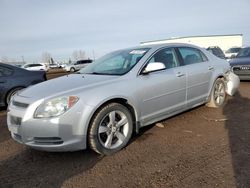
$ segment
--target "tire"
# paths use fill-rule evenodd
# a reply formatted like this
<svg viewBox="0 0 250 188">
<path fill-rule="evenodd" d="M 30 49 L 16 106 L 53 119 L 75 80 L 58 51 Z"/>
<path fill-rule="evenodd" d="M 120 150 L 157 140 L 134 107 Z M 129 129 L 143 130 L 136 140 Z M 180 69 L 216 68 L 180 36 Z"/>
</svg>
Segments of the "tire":
<svg viewBox="0 0 250 188">
<path fill-rule="evenodd" d="M 110 103 L 103 107 L 97 111 L 92 119 L 89 129 L 88 134 L 88 142 L 91 149 L 100 154 L 111 155 L 117 152 L 126 146 L 130 139 L 132 135 L 133 127 L 133 123 L 131 114 L 129 110 L 124 106 L 120 104 L 116 103 Z"/>
<path fill-rule="evenodd" d="M 70 68 L 70 72 L 75 72 L 75 68 L 71 67 L 73 68 Z"/>
<path fill-rule="evenodd" d="M 226 99 L 226 88 L 225 83 L 223 79 L 224 78 L 218 78 L 214 83 L 209 99 L 209 101 L 206 105 L 209 107 L 218 108 L 222 106 L 223 106 L 224 103 Z"/>
<path fill-rule="evenodd" d="M 6 105 L 10 105 L 9 104 L 11 97 L 15 95 L 19 90 L 23 89 L 23 87 L 17 87 L 19 88 L 15 88 L 11 90 L 10 90 L 6 96 L 6 101 L 5 99 Z"/>
</svg>

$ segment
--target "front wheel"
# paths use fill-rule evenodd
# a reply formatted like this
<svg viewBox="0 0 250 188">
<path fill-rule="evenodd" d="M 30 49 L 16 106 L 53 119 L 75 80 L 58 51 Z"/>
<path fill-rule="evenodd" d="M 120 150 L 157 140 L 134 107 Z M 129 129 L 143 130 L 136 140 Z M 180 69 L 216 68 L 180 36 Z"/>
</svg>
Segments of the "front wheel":
<svg viewBox="0 0 250 188">
<path fill-rule="evenodd" d="M 71 67 L 73 68 L 70 68 L 70 72 L 75 72 L 75 68 Z"/>
<path fill-rule="evenodd" d="M 222 78 L 218 78 L 215 82 L 212 89 L 210 96 L 210 99 L 208 103 L 207 104 L 208 107 L 212 107 L 217 108 L 223 106 L 224 103 L 226 98 L 226 88 L 224 80 Z"/>
<path fill-rule="evenodd" d="M 88 137 L 89 144 L 91 148 L 98 153 L 106 155 L 110 155 L 120 150 L 126 146 L 132 135 L 133 125 L 132 118 L 130 113 L 128 109 L 124 106 L 120 104 L 116 103 L 111 103 L 99 109 L 94 116 L 89 128 Z"/>
</svg>

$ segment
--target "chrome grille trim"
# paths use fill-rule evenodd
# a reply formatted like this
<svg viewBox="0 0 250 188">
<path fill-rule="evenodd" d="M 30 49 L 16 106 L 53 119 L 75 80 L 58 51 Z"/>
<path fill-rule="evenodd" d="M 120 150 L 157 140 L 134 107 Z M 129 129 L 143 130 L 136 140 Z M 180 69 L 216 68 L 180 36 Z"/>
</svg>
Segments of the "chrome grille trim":
<svg viewBox="0 0 250 188">
<path fill-rule="evenodd" d="M 26 108 L 30 105 L 28 104 L 16 101 L 12 101 L 12 105 L 15 106 L 22 108 Z"/>
</svg>

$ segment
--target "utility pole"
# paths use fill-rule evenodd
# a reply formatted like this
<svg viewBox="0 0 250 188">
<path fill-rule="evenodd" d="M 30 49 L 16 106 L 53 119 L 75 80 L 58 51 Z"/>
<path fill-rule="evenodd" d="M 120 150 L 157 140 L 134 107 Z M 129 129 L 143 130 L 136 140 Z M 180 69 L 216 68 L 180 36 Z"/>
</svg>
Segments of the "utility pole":
<svg viewBox="0 0 250 188">
<path fill-rule="evenodd" d="M 95 54 L 94 50 L 92 50 L 93 60 L 94 62 L 95 60 Z"/>
<path fill-rule="evenodd" d="M 24 58 L 24 56 L 22 56 L 22 60 L 23 64 L 25 63 Z"/>
</svg>

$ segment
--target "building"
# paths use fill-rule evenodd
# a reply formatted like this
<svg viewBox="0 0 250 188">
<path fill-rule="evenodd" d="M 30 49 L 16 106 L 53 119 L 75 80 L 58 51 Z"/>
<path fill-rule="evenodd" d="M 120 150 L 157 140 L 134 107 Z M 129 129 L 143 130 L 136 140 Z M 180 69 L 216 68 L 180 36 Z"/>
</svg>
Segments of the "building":
<svg viewBox="0 0 250 188">
<path fill-rule="evenodd" d="M 233 47 L 242 47 L 243 43 L 243 35 L 241 34 L 233 34 L 229 35 L 216 35 L 198 36 L 178 37 L 168 39 L 158 40 L 153 41 L 141 42 L 141 45 L 157 44 L 172 43 L 187 43 L 192 44 L 205 48 L 207 48 L 211 46 L 219 46 L 224 52 L 230 48 Z"/>
</svg>

